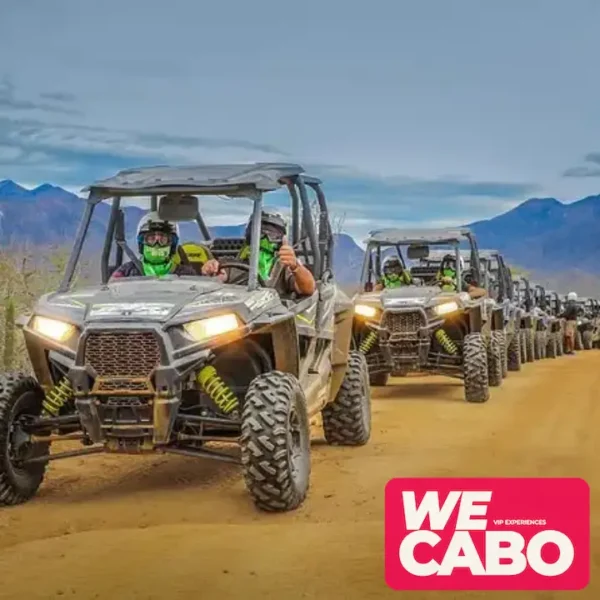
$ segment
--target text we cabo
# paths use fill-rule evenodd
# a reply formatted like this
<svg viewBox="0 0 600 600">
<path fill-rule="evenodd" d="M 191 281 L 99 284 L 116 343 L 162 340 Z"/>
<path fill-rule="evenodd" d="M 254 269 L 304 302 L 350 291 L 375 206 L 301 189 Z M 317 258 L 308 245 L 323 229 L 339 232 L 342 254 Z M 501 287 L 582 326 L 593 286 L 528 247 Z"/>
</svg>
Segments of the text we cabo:
<svg viewBox="0 0 600 600">
<path fill-rule="evenodd" d="M 444 478 L 397 478 L 387 483 L 385 497 L 385 573 L 387 585 L 398 590 L 577 590 L 588 586 L 590 571 L 590 490 L 585 480 L 574 478 L 486 478 L 466 479 Z"/>
</svg>

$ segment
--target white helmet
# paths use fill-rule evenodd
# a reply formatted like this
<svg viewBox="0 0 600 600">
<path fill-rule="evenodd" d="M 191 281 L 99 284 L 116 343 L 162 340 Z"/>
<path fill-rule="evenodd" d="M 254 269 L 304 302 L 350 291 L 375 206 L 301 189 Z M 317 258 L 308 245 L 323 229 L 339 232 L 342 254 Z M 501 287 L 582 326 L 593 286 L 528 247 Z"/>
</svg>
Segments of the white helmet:
<svg viewBox="0 0 600 600">
<path fill-rule="evenodd" d="M 145 214 L 139 221 L 136 233 L 136 237 L 140 235 L 140 233 L 144 233 L 150 230 L 151 226 L 155 225 L 160 228 L 170 229 L 173 234 L 180 238 L 180 231 L 178 223 L 174 223 L 160 219 L 157 212 L 152 211 Z"/>
<path fill-rule="evenodd" d="M 576 292 L 569 292 L 567 296 L 567 300 L 570 301 L 572 301 L 577 300 L 577 296 L 578 297 Z"/>
</svg>

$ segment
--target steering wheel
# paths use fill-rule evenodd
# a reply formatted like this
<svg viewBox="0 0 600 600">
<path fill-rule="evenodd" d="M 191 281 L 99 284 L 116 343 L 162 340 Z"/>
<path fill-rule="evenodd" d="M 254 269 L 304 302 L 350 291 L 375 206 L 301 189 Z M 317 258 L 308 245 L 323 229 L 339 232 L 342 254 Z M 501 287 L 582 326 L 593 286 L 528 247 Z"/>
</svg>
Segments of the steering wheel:
<svg viewBox="0 0 600 600">
<path fill-rule="evenodd" d="M 230 260 L 219 263 L 219 270 L 229 269 L 230 272 L 234 268 L 243 270 L 250 273 L 250 265 L 244 262 L 236 260 Z M 259 284 L 263 287 L 267 287 L 265 282 L 261 276 L 257 272 L 257 277 Z M 228 274 L 228 283 L 236 285 L 235 281 L 231 281 Z"/>
</svg>

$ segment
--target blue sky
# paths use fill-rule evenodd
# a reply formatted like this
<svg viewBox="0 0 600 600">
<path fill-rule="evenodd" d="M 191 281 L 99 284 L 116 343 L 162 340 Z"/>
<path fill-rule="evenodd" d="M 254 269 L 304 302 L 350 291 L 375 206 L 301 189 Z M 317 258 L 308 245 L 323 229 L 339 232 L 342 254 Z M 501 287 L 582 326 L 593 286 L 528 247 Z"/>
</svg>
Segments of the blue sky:
<svg viewBox="0 0 600 600">
<path fill-rule="evenodd" d="M 595 0 L 504 0 L 500 2 L 425 0 L 304 0 L 300 4 L 271 0 L 200 2 L 193 0 L 93 0 L 2 0 L 0 18 L 0 177 L 32 185 L 47 181 L 73 189 L 127 167 L 149 164 L 270 160 L 299 162 L 323 179 L 333 213 L 344 218 L 344 229 L 360 237 L 372 227 L 403 224 L 434 225 L 456 224 L 493 216 L 532 196 L 553 196 L 568 202 L 600 191 L 600 140 L 598 54 L 600 3 Z M 227 203 L 219 220 L 238 219 L 237 208 Z"/>
</svg>

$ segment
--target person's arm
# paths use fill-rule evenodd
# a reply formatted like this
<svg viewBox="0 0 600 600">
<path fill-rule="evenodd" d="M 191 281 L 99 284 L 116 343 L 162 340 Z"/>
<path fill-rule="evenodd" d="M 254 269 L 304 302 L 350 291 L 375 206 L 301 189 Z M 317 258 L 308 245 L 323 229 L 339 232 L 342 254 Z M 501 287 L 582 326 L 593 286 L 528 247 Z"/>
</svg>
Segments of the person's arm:
<svg viewBox="0 0 600 600">
<path fill-rule="evenodd" d="M 294 287 L 296 292 L 301 295 L 312 295 L 315 291 L 316 287 L 316 283 L 312 274 L 297 258 L 292 247 L 288 245 L 285 237 L 278 253 L 280 263 L 287 268 L 293 277 Z"/>
<path fill-rule="evenodd" d="M 297 293 L 301 295 L 312 295 L 315 291 L 316 287 L 316 283 L 312 274 L 303 264 L 298 261 L 295 269 L 288 267 L 294 278 L 294 286 Z"/>
<path fill-rule="evenodd" d="M 202 275 L 207 276 L 213 276 L 217 275 L 222 282 L 227 282 L 228 277 L 226 272 L 220 270 L 220 266 L 219 261 L 213 258 L 207 261 L 202 267 L 201 271 Z"/>
<path fill-rule="evenodd" d="M 487 291 L 483 288 L 475 286 L 468 286 L 467 292 L 468 292 L 471 298 L 475 299 L 485 297 L 487 296 Z"/>
</svg>

